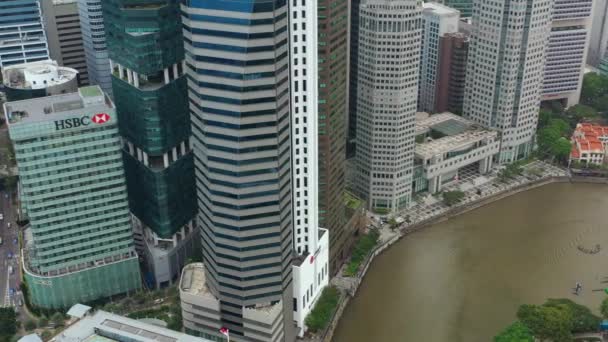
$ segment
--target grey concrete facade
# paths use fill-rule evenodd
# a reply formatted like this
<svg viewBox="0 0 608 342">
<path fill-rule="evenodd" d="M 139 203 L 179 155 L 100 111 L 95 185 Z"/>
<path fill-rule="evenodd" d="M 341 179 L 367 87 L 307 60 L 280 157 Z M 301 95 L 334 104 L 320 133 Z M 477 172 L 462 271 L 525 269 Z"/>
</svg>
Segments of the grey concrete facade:
<svg viewBox="0 0 608 342">
<path fill-rule="evenodd" d="M 78 70 L 78 77 L 79 85 L 89 85 L 88 73 L 80 23 L 77 0 L 49 0 L 42 2 L 42 12 L 45 24 L 50 56 L 51 59 L 56 61 L 59 65 L 69 67 Z"/>
<path fill-rule="evenodd" d="M 403 209 L 408 205 L 411 199 L 412 174 L 415 143 L 415 120 L 417 104 L 419 65 L 420 59 L 422 3 L 414 0 L 400 1 L 370 0 L 361 2 L 359 18 L 359 43 L 358 72 L 359 82 L 358 91 L 356 143 L 357 147 L 356 160 L 357 173 L 356 192 L 365 199 L 371 208 L 385 208 L 391 210 Z"/>
<path fill-rule="evenodd" d="M 205 292 L 197 294 L 204 299 L 197 309 L 211 315 L 210 320 L 192 327 L 203 337 L 218 337 L 220 327 L 228 328 L 233 341 L 293 341 L 295 337 L 292 302 L 292 274 L 293 242 L 291 200 L 291 166 L 288 19 L 287 2 L 261 3 L 252 6 L 218 0 L 182 4 L 185 46 L 193 140 L 198 207 L 198 217 L 203 251 Z"/>
<path fill-rule="evenodd" d="M 502 143 L 499 161 L 507 163 L 527 157 L 534 148 L 537 123 L 543 84 L 546 49 L 551 27 L 551 15 L 553 0 L 516 0 L 496 1 L 474 0 L 471 39 L 468 61 L 466 85 L 463 113 L 465 117 L 483 126 L 501 131 Z"/>
</svg>

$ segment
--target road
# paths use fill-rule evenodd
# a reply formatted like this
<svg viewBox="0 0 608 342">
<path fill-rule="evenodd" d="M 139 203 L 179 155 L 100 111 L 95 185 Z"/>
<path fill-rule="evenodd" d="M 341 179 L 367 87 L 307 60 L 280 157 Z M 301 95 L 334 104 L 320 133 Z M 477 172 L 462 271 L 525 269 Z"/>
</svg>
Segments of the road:
<svg viewBox="0 0 608 342">
<path fill-rule="evenodd" d="M 13 306 L 18 308 L 21 316 L 22 308 L 18 305 L 22 295 L 19 289 L 20 280 L 19 277 L 20 272 L 19 259 L 19 249 L 17 240 L 18 236 L 18 227 L 16 223 L 16 210 L 12 204 L 13 201 L 6 191 L 0 191 L 0 208 L 3 218 L 0 222 L 0 236 L 3 240 L 0 246 L 0 306 L 5 307 Z M 12 267 L 13 273 L 8 272 L 10 267 Z"/>
</svg>

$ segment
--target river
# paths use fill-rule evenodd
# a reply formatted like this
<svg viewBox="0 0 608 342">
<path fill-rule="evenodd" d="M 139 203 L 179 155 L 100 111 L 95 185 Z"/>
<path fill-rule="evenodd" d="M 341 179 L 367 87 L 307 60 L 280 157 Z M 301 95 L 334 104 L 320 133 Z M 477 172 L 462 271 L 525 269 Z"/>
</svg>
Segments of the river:
<svg viewBox="0 0 608 342">
<path fill-rule="evenodd" d="M 548 298 L 570 298 L 597 311 L 605 293 L 590 290 L 608 287 L 608 283 L 602 284 L 601 280 L 608 275 L 608 186 L 601 185 L 560 183 L 546 186 L 512 196 L 410 235 L 402 239 L 374 261 L 358 292 L 344 312 L 332 342 L 410 341 L 415 342 L 490 342 L 495 334 L 515 320 L 515 314 L 519 304 L 530 303 L 540 304 Z M 603 249 L 596 255 L 585 254 L 576 249 L 579 245 L 592 249 L 598 243 Z M 579 297 L 570 293 L 577 280 L 583 284 L 583 292 Z"/>
</svg>

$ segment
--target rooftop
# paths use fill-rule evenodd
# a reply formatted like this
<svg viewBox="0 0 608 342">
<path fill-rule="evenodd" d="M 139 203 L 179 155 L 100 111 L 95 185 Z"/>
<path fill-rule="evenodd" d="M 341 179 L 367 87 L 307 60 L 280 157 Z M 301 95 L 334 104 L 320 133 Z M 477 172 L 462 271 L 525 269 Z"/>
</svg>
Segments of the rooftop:
<svg viewBox="0 0 608 342">
<path fill-rule="evenodd" d="M 580 158 L 581 153 L 604 153 L 604 149 L 608 142 L 608 126 L 604 126 L 588 123 L 579 123 L 576 128 L 573 134 L 572 139 L 573 145 L 572 143 L 571 157 L 576 159 Z"/>
<path fill-rule="evenodd" d="M 429 12 L 434 12 L 434 14 L 441 16 L 451 16 L 460 15 L 460 11 L 458 11 L 458 10 L 442 4 L 434 2 L 424 2 L 423 5 L 423 13 L 428 11 Z"/>
<path fill-rule="evenodd" d="M 208 340 L 196 337 L 129 318 L 102 311 L 97 311 L 87 315 L 66 329 L 60 334 L 56 336 L 50 341 L 57 342 L 108 342 L 129 340 L 143 342 L 208 342 Z"/>
<path fill-rule="evenodd" d="M 10 126 L 21 123 L 29 123 L 49 121 L 57 119 L 54 115 L 64 115 L 77 114 L 81 113 L 83 108 L 96 108 L 101 112 L 114 107 L 112 103 L 104 94 L 98 86 L 81 87 L 78 92 L 12 102 L 5 103 L 5 112 Z"/>
<path fill-rule="evenodd" d="M 464 131 L 475 124 L 461 116 L 448 112 L 441 113 L 430 115 L 424 112 L 420 112 L 416 114 L 416 123 L 415 134 L 418 135 L 427 133 L 432 129 L 441 129 L 443 134 L 449 134 L 442 131 L 458 133 Z"/>
<path fill-rule="evenodd" d="M 206 285 L 205 276 L 205 271 L 203 263 L 193 263 L 184 267 L 180 283 L 180 287 L 182 291 L 196 295 L 211 294 L 209 290 Z"/>
<path fill-rule="evenodd" d="M 57 62 L 50 60 L 40 61 L 13 65 L 3 68 L 2 73 L 4 84 L 8 87 L 16 89 L 42 89 L 66 83 L 76 79 L 78 71 L 71 68 L 59 66 Z"/>
</svg>

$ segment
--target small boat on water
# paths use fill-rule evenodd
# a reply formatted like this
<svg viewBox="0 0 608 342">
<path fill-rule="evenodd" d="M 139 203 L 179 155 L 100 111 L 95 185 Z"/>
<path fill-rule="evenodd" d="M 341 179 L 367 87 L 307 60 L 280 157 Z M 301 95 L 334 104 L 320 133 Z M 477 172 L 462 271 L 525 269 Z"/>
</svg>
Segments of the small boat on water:
<svg viewBox="0 0 608 342">
<path fill-rule="evenodd" d="M 591 255 L 599 253 L 601 250 L 601 246 L 598 244 L 596 244 L 593 249 L 589 249 L 581 245 L 577 246 L 577 249 L 582 252 L 586 254 L 591 254 Z"/>
</svg>

